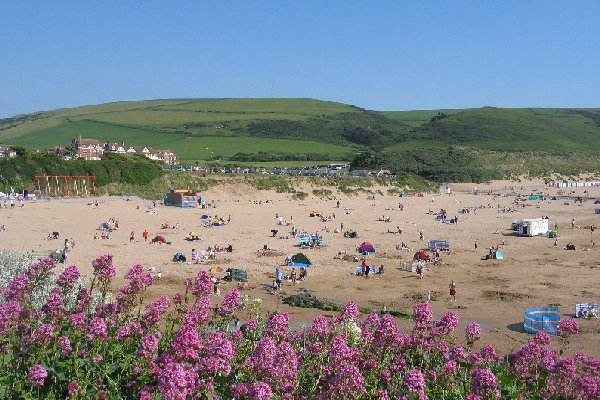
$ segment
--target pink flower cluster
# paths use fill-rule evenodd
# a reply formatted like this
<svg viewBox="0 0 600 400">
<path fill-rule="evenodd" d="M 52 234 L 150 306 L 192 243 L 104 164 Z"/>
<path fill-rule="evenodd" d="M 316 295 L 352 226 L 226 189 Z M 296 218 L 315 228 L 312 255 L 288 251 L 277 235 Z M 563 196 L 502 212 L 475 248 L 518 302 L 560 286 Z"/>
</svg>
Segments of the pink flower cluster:
<svg viewBox="0 0 600 400">
<path fill-rule="evenodd" d="M 214 308 L 208 295 L 212 290 L 209 274 L 202 272 L 190 283 L 191 302 L 187 294 L 173 297 L 174 308 L 168 296 L 161 297 L 144 307 L 138 301 L 152 281 L 140 265 L 134 265 L 126 275 L 127 285 L 119 291 L 115 302 L 93 303 L 97 290 L 84 288 L 75 293 L 74 283 L 79 276 L 76 267 L 68 267 L 61 273 L 43 306 L 33 309 L 27 294 L 40 283 L 51 278 L 53 262 L 37 263 L 10 282 L 0 304 L 0 361 L 10 359 L 10 381 L 4 393 L 9 398 L 91 398 L 190 399 L 194 398 L 249 399 L 397 399 L 418 400 L 445 398 L 478 400 L 497 400 L 502 398 L 588 400 L 600 398 L 600 358 L 578 353 L 567 357 L 549 347 L 552 338 L 542 333 L 536 335 L 518 351 L 504 356 L 490 345 L 474 346 L 483 333 L 476 323 L 467 324 L 463 338 L 453 336 L 460 321 L 455 313 L 446 313 L 437 321 L 428 304 L 418 304 L 413 308 L 414 329 L 403 332 L 392 315 L 373 313 L 362 317 L 356 303 L 350 301 L 337 317 L 318 316 L 306 330 L 291 330 L 287 313 L 273 313 L 265 321 L 250 319 L 238 330 L 230 331 L 231 323 L 237 316 L 241 295 L 237 288 L 228 292 L 219 306 Z M 106 255 L 94 260 L 94 270 L 102 291 L 108 288 L 113 274 L 112 256 Z M 564 319 L 559 332 L 562 336 L 578 333 L 575 320 Z M 65 301 L 77 295 L 77 303 Z"/>
</svg>

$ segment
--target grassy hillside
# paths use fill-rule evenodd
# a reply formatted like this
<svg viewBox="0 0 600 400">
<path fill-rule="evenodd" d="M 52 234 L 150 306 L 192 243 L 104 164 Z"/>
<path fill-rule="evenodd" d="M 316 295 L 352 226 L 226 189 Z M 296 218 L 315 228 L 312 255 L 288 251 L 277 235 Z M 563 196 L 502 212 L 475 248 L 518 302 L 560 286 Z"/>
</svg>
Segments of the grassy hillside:
<svg viewBox="0 0 600 400">
<path fill-rule="evenodd" d="M 386 117 L 391 119 L 400 121 L 412 128 L 415 128 L 424 124 L 429 123 L 432 118 L 440 113 L 450 115 L 467 110 L 455 109 L 439 109 L 437 110 L 422 110 L 400 111 L 381 111 L 380 113 Z"/>
<path fill-rule="evenodd" d="M 184 161 L 202 160 L 221 155 L 227 156 L 240 152 L 250 153 L 265 152 L 292 153 L 302 152 L 323 154 L 324 159 L 340 159 L 356 152 L 357 146 L 393 142 L 395 137 L 406 133 L 410 129 L 401 122 L 388 119 L 377 113 L 338 103 L 306 99 L 179 99 L 113 103 L 36 113 L 0 120 L 0 143 L 19 145 L 29 148 L 45 148 L 58 144 L 67 145 L 73 137 L 78 136 L 114 141 L 123 141 L 133 145 L 144 144 L 177 152 Z"/>
<path fill-rule="evenodd" d="M 67 145 L 75 135 L 107 141 L 123 141 L 132 145 L 148 145 L 177 152 L 185 163 L 201 160 L 210 160 L 222 156 L 249 161 L 249 155 L 261 153 L 277 154 L 288 160 L 303 160 L 291 155 L 310 154 L 310 160 L 350 160 L 356 153 L 373 146 L 394 151 L 428 148 L 440 149 L 452 145 L 468 146 L 475 149 L 501 151 L 543 151 L 551 153 L 571 152 L 592 154 L 600 151 L 600 109 L 502 109 L 489 107 L 461 110 L 442 109 L 434 110 L 376 112 L 338 103 L 307 99 L 172 99 L 113 103 L 34 113 L 0 120 L 0 143 L 43 149 L 59 144 Z"/>
<path fill-rule="evenodd" d="M 486 107 L 454 113 L 445 118 L 419 126 L 412 131 L 412 138 L 432 143 L 439 142 L 446 144 L 458 144 L 486 150 L 515 151 L 576 152 L 592 153 L 600 151 L 600 109 L 502 109 Z"/>
</svg>

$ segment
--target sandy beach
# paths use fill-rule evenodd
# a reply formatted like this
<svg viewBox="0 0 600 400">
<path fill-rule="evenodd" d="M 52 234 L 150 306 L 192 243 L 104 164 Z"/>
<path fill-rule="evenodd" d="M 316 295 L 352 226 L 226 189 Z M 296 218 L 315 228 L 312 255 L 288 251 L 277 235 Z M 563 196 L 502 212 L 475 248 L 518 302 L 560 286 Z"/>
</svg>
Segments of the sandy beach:
<svg viewBox="0 0 600 400">
<path fill-rule="evenodd" d="M 215 266 L 247 269 L 250 280 L 243 294 L 263 299 L 264 310 L 286 310 L 294 322 L 303 323 L 324 312 L 317 309 L 304 309 L 278 304 L 280 298 L 304 289 L 340 303 L 355 299 L 360 306 L 376 309 L 411 310 L 414 303 L 423 301 L 428 290 L 432 293 L 431 307 L 437 318 L 449 310 L 456 312 L 464 323 L 475 321 L 481 323 L 484 332 L 481 342 L 494 344 L 504 351 L 517 349 L 531 337 L 522 331 L 523 311 L 528 307 L 559 305 L 562 315 L 573 315 L 575 303 L 598 302 L 600 295 L 600 247 L 592 247 L 592 240 L 600 246 L 600 232 L 591 233 L 589 226 L 600 225 L 600 216 L 594 214 L 594 198 L 600 198 L 600 188 L 563 189 L 572 197 L 553 201 L 527 201 L 513 212 L 499 212 L 514 206 L 515 194 L 527 195 L 541 192 L 555 197 L 559 189 L 546 187 L 542 181 L 513 182 L 501 181 L 484 185 L 466 184 L 451 185 L 454 193 L 407 197 L 376 194 L 373 201 L 367 193 L 351 196 L 335 194 L 329 200 L 311 196 L 301 201 L 291 199 L 291 195 L 257 190 L 229 182 L 201 194 L 217 207 L 206 209 L 183 209 L 158 205 L 151 211 L 152 202 L 135 198 L 98 197 L 99 207 L 88 205 L 89 198 L 27 202 L 23 208 L 0 209 L 0 224 L 6 225 L 6 231 L 0 233 L 0 249 L 36 252 L 61 248 L 65 238 L 74 238 L 75 246 L 64 266 L 75 264 L 85 273 L 91 274 L 91 259 L 111 251 L 117 268 L 116 289 L 131 266 L 138 263 L 162 273 L 149 292 L 149 299 L 186 290 L 184 280 Z M 307 279 L 294 286 L 285 281 L 279 296 L 269 293 L 275 268 L 284 264 L 285 257 L 303 251 L 313 262 Z M 429 239 L 449 240 L 452 252 L 442 255 L 442 264 L 434 266 L 420 279 L 413 273 L 402 270 L 401 264 L 411 260 L 415 251 L 426 247 Z M 558 222 L 560 234 L 555 247 L 554 240 L 546 237 L 518 237 L 510 229 L 511 223 L 524 218 L 537 218 L 548 216 L 550 229 Z M 335 258 L 339 252 L 359 256 L 355 247 L 364 241 L 372 243 L 377 251 L 366 259 L 370 265 L 385 265 L 385 273 L 367 278 L 354 276 L 358 262 Z M 582 333 L 572 338 L 567 351 L 582 350 L 595 355 L 600 355 L 600 320 L 581 320 Z M 319 249 L 300 249 L 290 232 L 293 227 L 323 235 L 325 246 Z M 209 246 L 233 246 L 233 252 L 220 252 L 210 264 L 191 264 L 191 249 L 204 250 Z M 112 232 L 110 240 L 94 239 L 98 226 L 111 218 L 119 220 L 119 229 Z M 232 222 L 222 227 L 202 227 L 202 214 L 217 215 Z M 431 209 L 435 213 L 445 208 L 449 218 L 458 217 L 458 224 L 443 223 L 427 212 Z M 162 234 L 171 244 L 158 245 L 145 242 L 142 233 L 146 228 L 151 238 Z M 490 246 L 499 246 L 505 260 L 483 260 Z M 342 233 L 333 232 L 342 225 L 358 232 L 359 238 L 344 238 Z M 451 280 L 456 280 L 457 301 L 451 304 L 448 287 Z M 188 263 L 173 263 L 172 256 L 180 251 L 188 257 Z M 188 242 L 183 239 L 189 231 L 197 232 L 203 241 Z M 309 215 L 314 210 L 332 218 L 328 222 Z M 47 240 L 46 236 L 55 230 L 61 234 L 58 240 Z M 179 224 L 178 229 L 161 229 L 162 223 Z M 265 245 L 277 251 L 263 256 L 260 251 Z M 568 241 L 576 245 L 575 252 L 562 249 Z M 411 250 L 402 251 L 395 249 L 402 242 L 406 242 Z M 221 282 L 223 292 L 237 284 Z M 291 224 L 279 226 L 276 214 Z M 477 212 L 457 213 L 463 208 L 475 208 Z M 573 202 L 576 195 L 584 196 L 583 204 Z M 571 219 L 576 220 L 576 228 L 571 228 Z M 372 189 L 386 193 L 386 187 Z M 279 230 L 275 238 L 271 233 L 272 229 Z M 288 275 L 290 267 L 280 267 Z M 377 221 L 385 216 L 390 222 Z M 129 240 L 133 230 L 136 240 Z M 425 240 L 418 239 L 421 230 Z M 473 195 L 475 187 L 481 194 Z"/>
</svg>

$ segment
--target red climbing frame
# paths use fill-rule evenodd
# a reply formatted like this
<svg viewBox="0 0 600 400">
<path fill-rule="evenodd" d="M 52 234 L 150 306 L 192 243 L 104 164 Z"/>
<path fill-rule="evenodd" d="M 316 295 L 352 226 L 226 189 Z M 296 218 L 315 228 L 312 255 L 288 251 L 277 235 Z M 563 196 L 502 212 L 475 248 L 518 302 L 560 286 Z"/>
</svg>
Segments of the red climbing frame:
<svg viewBox="0 0 600 400">
<path fill-rule="evenodd" d="M 80 196 L 95 195 L 95 176 L 91 175 L 87 176 L 61 175 L 42 175 L 40 176 L 35 176 L 34 189 L 45 196 L 52 196 L 56 197 L 61 196 Z"/>
</svg>

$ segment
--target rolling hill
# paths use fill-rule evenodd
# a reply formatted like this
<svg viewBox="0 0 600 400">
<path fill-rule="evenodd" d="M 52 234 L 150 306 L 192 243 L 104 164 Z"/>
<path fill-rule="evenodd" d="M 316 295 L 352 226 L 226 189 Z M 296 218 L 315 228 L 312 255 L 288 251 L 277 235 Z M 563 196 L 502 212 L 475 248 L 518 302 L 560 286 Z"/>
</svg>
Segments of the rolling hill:
<svg viewBox="0 0 600 400">
<path fill-rule="evenodd" d="M 21 146 L 32 149 L 44 149 L 56 145 L 68 145 L 73 137 L 95 138 L 104 141 L 123 141 L 132 145 L 147 145 L 162 149 L 169 149 L 179 154 L 183 162 L 212 159 L 218 156 L 230 157 L 238 153 L 312 154 L 313 158 L 325 160 L 349 159 L 359 151 L 368 147 L 392 150 L 446 147 L 450 145 L 460 145 L 485 150 L 595 153 L 600 151 L 600 109 L 505 109 L 486 107 L 476 109 L 452 110 L 392 111 L 377 112 L 339 103 L 307 99 L 171 99 L 111 103 L 35 113 L 0 119 L 0 143 Z"/>
</svg>

